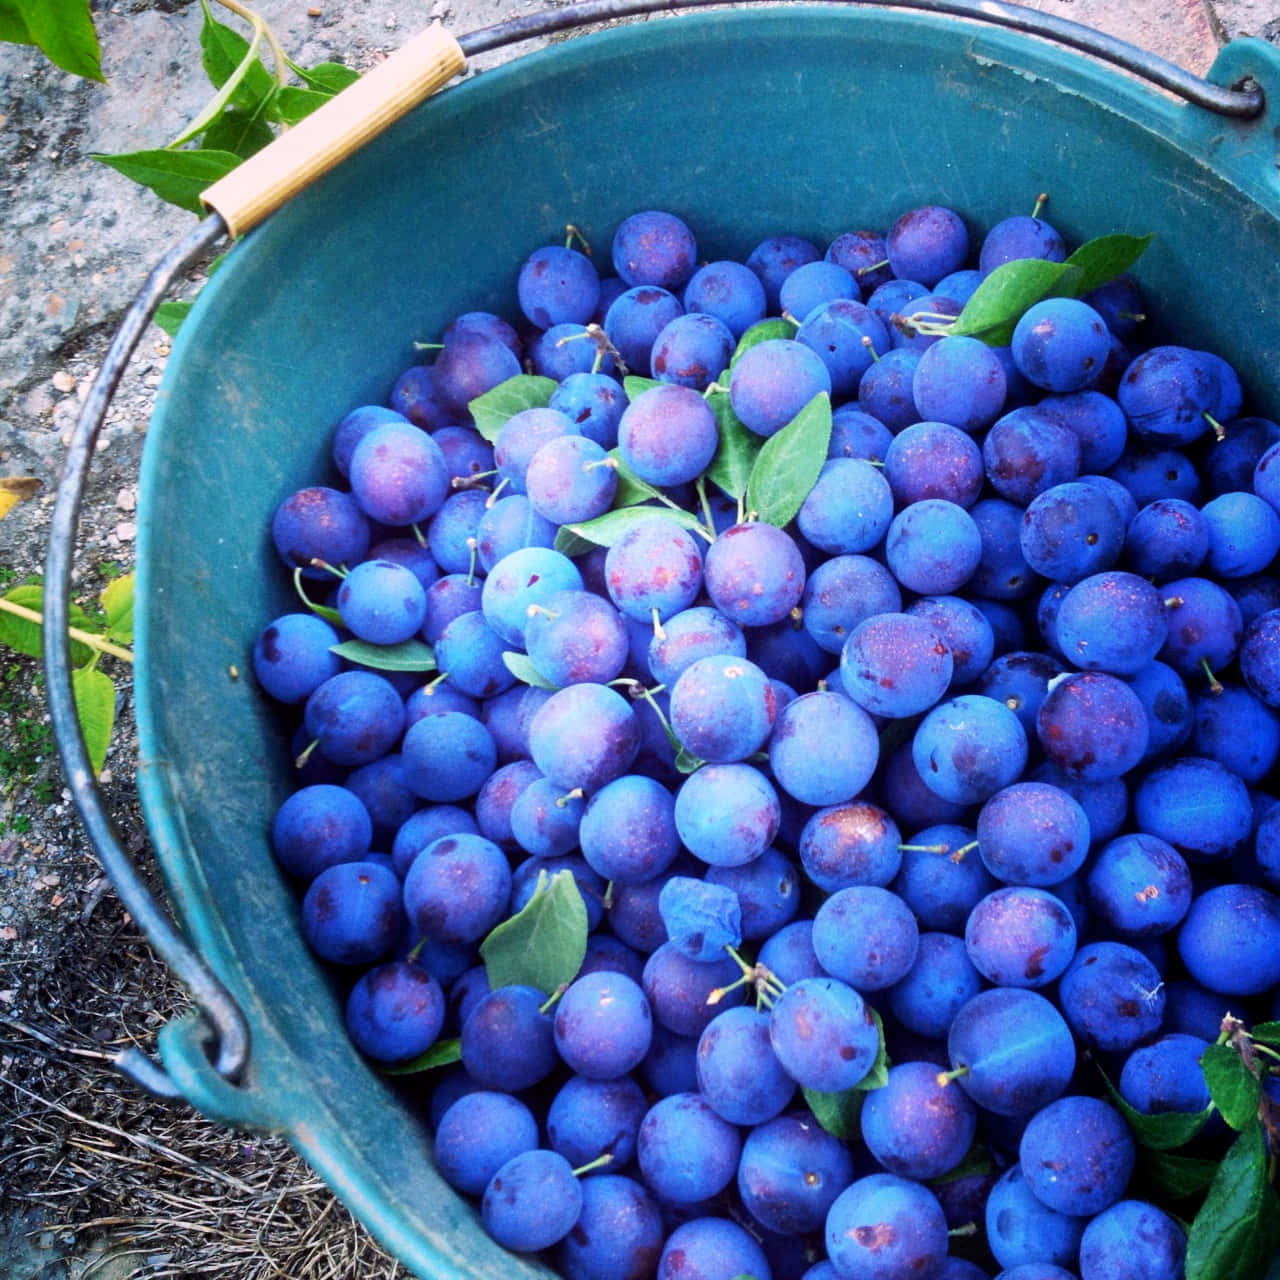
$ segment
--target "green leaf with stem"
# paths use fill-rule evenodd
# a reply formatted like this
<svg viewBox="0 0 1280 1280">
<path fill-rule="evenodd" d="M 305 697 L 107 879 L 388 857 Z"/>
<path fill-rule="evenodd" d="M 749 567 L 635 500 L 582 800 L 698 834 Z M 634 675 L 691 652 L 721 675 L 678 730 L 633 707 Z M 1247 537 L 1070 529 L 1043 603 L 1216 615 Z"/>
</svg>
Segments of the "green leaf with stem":
<svg viewBox="0 0 1280 1280">
<path fill-rule="evenodd" d="M 655 500 L 669 505 L 669 501 L 660 489 L 638 477 L 622 459 L 619 450 L 616 446 L 609 451 L 607 456 L 614 461 L 617 484 L 611 509 L 620 509 Z"/>
<path fill-rule="evenodd" d="M 305 68 L 289 60 L 289 69 L 310 88 L 332 96 L 346 88 L 360 78 L 358 72 L 342 64 L 334 62 L 321 62 L 310 68 Z"/>
<path fill-rule="evenodd" d="M 404 672 L 422 672 L 435 670 L 437 665 L 432 647 L 421 640 L 411 639 L 390 645 L 381 645 L 357 639 L 353 639 L 330 646 L 330 651 L 347 660 L 362 666 L 377 670 Z"/>
<path fill-rule="evenodd" d="M 107 165 L 131 180 L 147 187 L 163 200 L 193 213 L 202 214 L 206 211 L 200 201 L 201 192 L 241 164 L 241 157 L 233 153 L 209 149 L 180 150 L 154 149 L 113 155 L 94 153 L 92 158 Z"/>
<path fill-rule="evenodd" d="M 199 38 L 202 66 L 214 89 L 224 90 L 229 83 L 232 89 L 227 99 L 247 111 L 254 112 L 273 95 L 285 68 L 279 64 L 274 77 L 257 56 L 257 51 L 264 40 L 273 46 L 273 55 L 280 60 L 279 46 L 260 17 L 238 4 L 223 5 L 244 18 L 253 28 L 253 40 L 248 40 L 233 28 L 215 19 L 206 0 L 201 0 L 203 23 Z"/>
<path fill-rule="evenodd" d="M 108 637 L 122 644 L 132 644 L 133 634 L 135 574 L 129 573 L 112 580 L 103 591 L 100 598 L 106 619 L 106 633 Z"/>
<path fill-rule="evenodd" d="M 104 766 L 114 726 L 116 698 L 115 687 L 110 677 L 92 665 L 72 670 L 72 685 L 77 717 L 95 775 L 100 774 Z"/>
<path fill-rule="evenodd" d="M 564 869 L 549 877 L 541 870 L 532 897 L 518 913 L 496 926 L 479 946 L 491 988 L 509 985 L 530 985 L 550 995 L 574 980 L 585 958 L 588 930 L 586 907 L 572 872 Z"/>
<path fill-rule="evenodd" d="M 455 1037 L 437 1041 L 421 1055 L 404 1063 L 393 1065 L 382 1065 L 381 1070 L 382 1074 L 395 1076 L 419 1073 L 461 1061 L 461 1046 L 460 1039 Z"/>
<path fill-rule="evenodd" d="M 747 350 L 765 341 L 775 339 L 790 339 L 794 337 L 798 326 L 790 320 L 775 317 L 762 320 L 751 326 L 741 335 L 731 358 L 729 368 L 731 372 L 738 360 Z"/>
<path fill-rule="evenodd" d="M 646 391 L 666 385 L 659 380 L 635 375 L 626 375 L 623 380 L 624 391 L 629 401 L 633 402 Z"/>
<path fill-rule="evenodd" d="M 716 391 L 706 398 L 715 415 L 719 437 L 717 450 L 706 472 L 706 477 L 732 499 L 739 500 L 745 497 L 752 469 L 764 443 L 764 439 L 747 429 L 733 411 L 728 393 L 724 391 Z"/>
<path fill-rule="evenodd" d="M 205 130 L 201 141 L 204 148 L 228 151 L 243 158 L 247 158 L 271 143 L 275 136 L 270 126 L 262 116 L 249 113 L 237 108 L 229 108 L 221 112 Z"/>
<path fill-rule="evenodd" d="M 553 549 L 571 558 L 575 558 L 585 554 L 594 549 L 597 544 L 575 534 L 565 525 L 557 529 L 553 545 Z"/>
<path fill-rule="evenodd" d="M 1117 233 L 1095 238 L 1078 247 L 1065 261 L 1068 266 L 1076 269 L 1080 274 L 1064 277 L 1057 291 L 1079 297 L 1091 292 L 1130 269 L 1138 260 L 1154 238 L 1153 233 L 1139 236 Z"/>
<path fill-rule="evenodd" d="M 43 654 L 43 587 L 35 584 L 25 584 L 13 588 L 0 598 L 0 642 L 25 655 L 40 658 Z M 97 653 L 107 653 L 126 662 L 133 662 L 133 654 L 100 634 L 94 629 L 93 620 L 78 606 L 73 603 L 68 608 L 68 633 L 71 638 L 71 662 L 74 667 L 82 667 L 93 661 Z"/>
<path fill-rule="evenodd" d="M 272 103 L 273 115 L 283 123 L 290 126 L 297 124 L 331 99 L 333 95 L 322 91 L 292 86 L 282 86 L 276 91 Z"/>
<path fill-rule="evenodd" d="M 865 1076 L 853 1087 L 857 1090 L 865 1092 L 883 1087 L 887 1082 L 890 1063 L 888 1055 L 882 1019 L 876 1010 L 869 1005 L 867 1007 L 876 1025 L 878 1036 L 878 1045 L 876 1057 Z"/>
<path fill-rule="evenodd" d="M 304 580 L 302 568 L 298 567 L 294 569 L 293 580 L 296 593 L 302 602 L 309 610 L 337 627 L 345 626 L 339 612 L 332 607 L 313 602 L 307 595 L 303 584 Z"/>
<path fill-rule="evenodd" d="M 861 1137 L 860 1114 L 864 1099 L 864 1090 L 853 1088 L 838 1092 L 825 1092 L 804 1088 L 802 1092 L 805 1101 L 820 1126 L 827 1132 L 844 1141 L 855 1141 Z"/>
<path fill-rule="evenodd" d="M 75 75 L 105 83 L 101 67 L 101 51 L 94 25 L 89 0 L 0 0 L 0 41 L 36 46 L 58 67 Z"/>
<path fill-rule="evenodd" d="M 826 460 L 832 427 L 832 414 L 829 394 L 821 391 L 783 428 L 764 442 L 752 466 L 747 486 L 746 501 L 748 512 L 754 512 L 761 521 L 784 527 L 793 519 L 812 488 Z"/>
<path fill-rule="evenodd" d="M 565 526 L 573 535 L 590 541 L 596 545 L 609 547 L 615 545 L 626 533 L 639 524 L 651 519 L 666 520 L 697 533 L 710 540 L 697 517 L 687 511 L 661 506 L 634 506 L 614 510 L 588 521 Z"/>
<path fill-rule="evenodd" d="M 553 379 L 537 375 L 518 374 L 508 379 L 468 403 L 476 429 L 489 444 L 494 443 L 501 429 L 514 414 L 529 408 L 546 407 L 557 385 Z"/>
<path fill-rule="evenodd" d="M 1237 1049 L 1228 1043 L 1210 1045 L 1199 1059 L 1212 1101 L 1218 1108 L 1227 1124 L 1238 1131 L 1257 1123 L 1258 1107 L 1261 1097 L 1261 1080 L 1250 1069 Z"/>
<path fill-rule="evenodd" d="M 1213 1111 L 1212 1105 L 1199 1112 L 1190 1113 L 1172 1112 L 1149 1114 L 1137 1111 L 1118 1091 L 1099 1066 L 1099 1071 L 1112 1104 L 1123 1115 L 1140 1146 L 1159 1151 L 1169 1151 L 1183 1146 L 1201 1131 Z"/>
<path fill-rule="evenodd" d="M 177 300 L 161 302 L 152 317 L 154 323 L 166 333 L 171 339 L 176 337 L 178 331 L 194 304 L 192 301 Z"/>
<path fill-rule="evenodd" d="M 1280 1049 L 1280 1021 L 1269 1021 L 1256 1024 L 1249 1030 L 1249 1036 L 1256 1043 L 1266 1045 Z"/>
<path fill-rule="evenodd" d="M 1150 1195 L 1162 1200 L 1183 1200 L 1203 1194 L 1211 1182 L 1218 1169 L 1218 1161 L 1186 1156 L 1167 1151 L 1147 1150 L 1140 1163 L 1139 1176 Z"/>
<path fill-rule="evenodd" d="M 1273 1259 L 1280 1244 L 1280 1200 L 1269 1180 L 1266 1142 L 1261 1127 L 1255 1124 L 1239 1134 L 1222 1160 L 1188 1235 L 1185 1280 L 1221 1280 L 1258 1274 Z"/>
<path fill-rule="evenodd" d="M 933 326 L 926 324 L 918 326 L 922 332 L 976 337 L 993 346 L 1008 345 L 1016 322 L 1029 307 L 1063 285 L 1071 273 L 1081 274 L 1077 268 L 1040 259 L 1018 259 L 1000 265 L 984 278 L 954 321 Z"/>
<path fill-rule="evenodd" d="M 528 686 L 556 691 L 559 687 L 542 675 L 533 662 L 526 654 L 515 651 L 505 651 L 502 656 L 504 664 L 517 679 Z"/>
</svg>

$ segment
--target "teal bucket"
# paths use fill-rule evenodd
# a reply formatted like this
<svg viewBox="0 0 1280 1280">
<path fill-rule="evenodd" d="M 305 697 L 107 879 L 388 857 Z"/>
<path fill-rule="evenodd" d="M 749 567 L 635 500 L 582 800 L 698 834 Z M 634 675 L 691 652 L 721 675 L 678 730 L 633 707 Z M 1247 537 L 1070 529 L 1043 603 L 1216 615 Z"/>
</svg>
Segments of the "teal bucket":
<svg viewBox="0 0 1280 1280">
<path fill-rule="evenodd" d="M 267 620 L 297 606 L 268 534 L 272 511 L 292 489 L 330 479 L 329 432 L 352 406 L 385 400 L 395 378 L 459 311 L 511 312 L 517 264 L 575 222 L 607 263 L 610 229 L 637 208 L 669 208 L 695 228 L 701 258 L 741 257 L 768 234 L 793 231 L 821 243 L 850 228 L 885 228 L 902 211 L 927 202 L 955 206 L 977 231 L 1049 194 L 1052 222 L 1073 243 L 1107 232 L 1155 233 L 1138 271 L 1156 317 L 1185 344 L 1216 350 L 1235 363 L 1257 412 L 1280 418 L 1280 179 L 1280 57 L 1256 40 L 1228 45 L 1209 76 L 1219 86 L 1253 79 L 1270 104 L 1258 119 L 1233 120 L 1178 100 L 1132 76 L 1024 34 L 952 17 L 879 8 L 802 7 L 692 12 L 579 36 L 454 85 L 421 106 L 244 238 L 201 294 L 174 347 L 145 449 L 139 518 L 136 687 L 142 800 L 175 915 L 189 940 L 239 1003 L 252 1036 L 248 1065 L 235 1085 L 211 1067 L 195 1020 L 174 1022 L 161 1034 L 161 1058 L 177 1089 L 202 1112 L 226 1124 L 283 1134 L 389 1251 L 420 1277 L 512 1277 L 548 1274 L 499 1250 L 434 1170 L 424 1117 L 429 1077 L 389 1082 L 356 1053 L 342 1029 L 339 983 L 309 953 L 299 933 L 297 900 L 275 865 L 267 837 L 272 813 L 292 787 L 287 743 L 278 719 L 248 677 L 252 642 Z"/>
</svg>

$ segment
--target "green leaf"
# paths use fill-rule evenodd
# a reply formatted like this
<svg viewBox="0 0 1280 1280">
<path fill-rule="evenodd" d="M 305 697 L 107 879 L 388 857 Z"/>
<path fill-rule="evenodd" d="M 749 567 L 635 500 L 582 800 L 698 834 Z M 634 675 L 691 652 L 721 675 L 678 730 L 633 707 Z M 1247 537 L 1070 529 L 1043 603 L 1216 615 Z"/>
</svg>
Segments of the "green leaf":
<svg viewBox="0 0 1280 1280">
<path fill-rule="evenodd" d="M 194 304 L 190 301 L 163 301 L 157 308 L 152 318 L 155 324 L 163 330 L 171 338 L 175 337 L 180 327 Z"/>
<path fill-rule="evenodd" d="M 781 318 L 769 318 L 758 322 L 747 329 L 740 338 L 730 361 L 729 369 L 732 370 L 741 356 L 752 347 L 770 339 L 790 339 L 794 337 L 798 326 L 791 321 Z"/>
<path fill-rule="evenodd" d="M 1147 1151 L 1141 1160 L 1141 1177 L 1152 1195 L 1162 1199 L 1181 1200 L 1202 1194 L 1210 1184 L 1219 1166 L 1217 1161 L 1184 1156 L 1164 1151 Z"/>
<path fill-rule="evenodd" d="M 110 677 L 95 667 L 81 667 L 72 671 L 73 692 L 77 716 L 95 775 L 100 773 L 104 765 L 114 725 L 116 697 L 114 685 Z"/>
<path fill-rule="evenodd" d="M 557 529 L 553 545 L 553 549 L 571 558 L 575 558 L 594 550 L 598 544 L 574 534 L 568 527 L 562 526 Z"/>
<path fill-rule="evenodd" d="M 1189 1232 L 1186 1261 L 1186 1280 L 1224 1280 L 1258 1274 L 1273 1259 L 1280 1244 L 1280 1200 L 1267 1178 L 1267 1145 L 1260 1126 L 1254 1125 L 1240 1134 L 1226 1153 Z"/>
<path fill-rule="evenodd" d="M 290 67 L 307 86 L 332 96 L 344 89 L 360 78 L 358 72 L 342 64 L 334 62 L 323 62 L 307 69 L 290 62 Z"/>
<path fill-rule="evenodd" d="M 0 0 L 0 41 L 36 46 L 57 66 L 75 75 L 105 83 L 101 68 L 101 53 L 88 0 Z"/>
<path fill-rule="evenodd" d="M 0 643 L 20 653 L 37 658 L 43 657 L 42 638 L 42 624 L 0 610 Z M 25 609 L 43 614 L 43 587 L 37 584 L 23 584 L 10 589 L 1 598 Z M 71 603 L 68 609 L 68 625 L 90 632 L 97 631 L 92 621 L 79 606 Z M 71 662 L 74 667 L 81 667 L 92 659 L 94 651 L 82 642 L 71 640 Z"/>
<path fill-rule="evenodd" d="M 272 101 L 273 114 L 285 124 L 294 126 L 332 98 L 333 94 L 313 89 L 307 89 L 290 86 L 281 86 L 276 92 Z"/>
<path fill-rule="evenodd" d="M 1118 1091 L 1103 1071 L 1099 1069 L 1111 1102 L 1127 1121 L 1139 1144 L 1152 1150 L 1167 1151 L 1183 1146 L 1201 1130 L 1212 1113 L 1212 1106 L 1196 1113 L 1170 1112 L 1147 1114 L 1135 1109 Z"/>
<path fill-rule="evenodd" d="M 677 748 L 674 765 L 678 772 L 686 775 L 695 772 L 704 765 L 705 761 L 698 757 L 677 740 L 674 744 Z"/>
<path fill-rule="evenodd" d="M 1215 1044 L 1208 1047 L 1199 1059 L 1211 1097 L 1229 1126 L 1239 1131 L 1256 1123 L 1261 1093 L 1261 1082 L 1245 1063 L 1240 1053 L 1228 1044 Z"/>
<path fill-rule="evenodd" d="M 157 149 L 110 155 L 94 152 L 93 158 L 111 167 L 130 179 L 150 189 L 163 200 L 197 214 L 205 213 L 199 198 L 202 192 L 241 163 L 241 158 L 233 153 L 216 150 L 176 150 Z"/>
<path fill-rule="evenodd" d="M 975 1141 L 959 1164 L 938 1177 L 927 1179 L 928 1185 L 938 1187 L 972 1176 L 989 1174 L 996 1169 L 990 1150 L 979 1141 Z"/>
<path fill-rule="evenodd" d="M 854 1088 L 863 1092 L 883 1087 L 887 1082 L 889 1061 L 882 1019 L 875 1009 L 867 1006 L 876 1025 L 878 1034 L 878 1046 L 876 1058 L 864 1077 Z"/>
<path fill-rule="evenodd" d="M 831 402 L 828 393 L 820 392 L 783 428 L 765 441 L 751 469 L 746 496 L 746 505 L 761 521 L 784 527 L 793 519 L 813 486 L 826 460 L 832 426 Z"/>
<path fill-rule="evenodd" d="M 201 141 L 204 148 L 227 151 L 246 159 L 273 141 L 275 136 L 270 126 L 260 114 L 252 114 L 237 108 L 230 108 L 221 112 L 205 130 Z"/>
<path fill-rule="evenodd" d="M 612 546 L 636 525 L 651 519 L 667 520 L 689 530 L 702 529 L 700 521 L 690 512 L 662 506 L 633 506 L 613 510 L 591 520 L 566 526 L 573 535 L 588 540 L 598 546 Z"/>
<path fill-rule="evenodd" d="M 420 640 L 411 639 L 392 645 L 380 645 L 357 639 L 352 639 L 329 647 L 330 651 L 341 657 L 365 667 L 380 670 L 406 672 L 418 672 L 436 670 L 436 660 L 431 646 Z M 319 606 L 311 606 L 315 611 L 319 612 Z"/>
<path fill-rule="evenodd" d="M 560 688 L 543 676 L 528 656 L 517 651 L 505 651 L 502 656 L 504 664 L 516 679 L 529 686 L 551 690 Z"/>
<path fill-rule="evenodd" d="M 608 457 L 614 460 L 617 485 L 611 509 L 617 509 L 633 506 L 663 497 L 661 490 L 636 475 L 621 458 L 619 449 L 615 447 L 608 452 Z"/>
<path fill-rule="evenodd" d="M 864 1097 L 863 1091 L 853 1088 L 838 1092 L 825 1092 L 804 1088 L 802 1092 L 805 1101 L 817 1121 L 824 1130 L 843 1141 L 853 1141 L 859 1139 L 861 1135 L 859 1120 Z"/>
<path fill-rule="evenodd" d="M 992 346 L 1008 345 L 1015 323 L 1030 306 L 1053 291 L 1074 268 L 1065 263 L 1055 263 L 1040 259 L 1017 259 L 1003 264 L 993 270 L 979 285 L 947 332 L 951 335 L 977 337 Z"/>
<path fill-rule="evenodd" d="M 1280 1048 L 1280 1021 L 1270 1021 L 1256 1024 L 1248 1033 L 1251 1039 L 1259 1043 Z"/>
<path fill-rule="evenodd" d="M 135 583 L 135 574 L 129 573 L 112 580 L 101 593 L 100 600 L 106 617 L 107 627 L 106 633 L 109 638 L 123 644 L 132 644 L 133 634 Z"/>
<path fill-rule="evenodd" d="M 476 429 L 487 442 L 494 443 L 501 429 L 512 415 L 529 408 L 547 406 L 557 385 L 553 379 L 537 375 L 518 374 L 508 379 L 468 403 Z"/>
<path fill-rule="evenodd" d="M 719 436 L 717 451 L 706 473 L 707 478 L 719 487 L 728 497 L 737 500 L 745 496 L 752 468 L 764 442 L 763 438 L 748 430 L 733 411 L 728 392 L 716 391 L 706 398 L 716 417 Z"/>
<path fill-rule="evenodd" d="M 1095 238 L 1078 247 L 1066 260 L 1068 266 L 1078 269 L 1081 275 L 1063 280 L 1068 289 L 1059 287 L 1059 291 L 1079 298 L 1127 271 L 1134 265 L 1153 240 L 1153 234 L 1138 236 L 1117 233 Z"/>
<path fill-rule="evenodd" d="M 623 380 L 624 391 L 629 401 L 634 401 L 646 391 L 665 385 L 659 380 L 633 375 L 627 375 Z"/>
<path fill-rule="evenodd" d="M 479 946 L 491 988 L 509 985 L 528 985 L 551 994 L 575 978 L 585 957 L 588 929 L 586 908 L 572 872 L 564 869 L 548 879 L 545 871 L 540 871 L 533 895 L 518 913 L 495 927 Z"/>
<path fill-rule="evenodd" d="M 380 1069 L 382 1074 L 394 1076 L 419 1073 L 461 1061 L 461 1044 L 459 1038 L 450 1038 L 437 1041 L 421 1055 L 407 1062 L 395 1065 L 383 1065 Z"/>
<path fill-rule="evenodd" d="M 230 101 L 242 109 L 253 112 L 273 95 L 277 83 L 258 57 L 251 55 L 250 41 L 232 28 L 214 19 L 206 0 L 201 0 L 204 21 L 199 39 L 204 70 L 215 89 L 221 89 L 240 73 Z"/>
</svg>

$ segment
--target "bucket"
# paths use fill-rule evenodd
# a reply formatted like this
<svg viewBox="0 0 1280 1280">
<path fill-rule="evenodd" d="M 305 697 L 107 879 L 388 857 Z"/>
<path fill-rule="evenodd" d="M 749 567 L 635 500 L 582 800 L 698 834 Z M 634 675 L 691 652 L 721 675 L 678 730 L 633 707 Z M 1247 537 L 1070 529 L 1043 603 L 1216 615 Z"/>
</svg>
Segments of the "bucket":
<svg viewBox="0 0 1280 1280">
<path fill-rule="evenodd" d="M 1280 56 L 1257 40 L 1229 44 L 1207 77 L 1213 86 L 1256 85 L 1266 103 L 1260 115 L 1239 119 L 1190 103 L 1136 76 L 1002 25 L 898 8 L 805 5 L 691 12 L 585 34 L 456 84 L 407 115 L 244 237 L 201 293 L 174 345 L 143 458 L 139 520 L 135 682 L 140 750 L 138 781 L 150 831 L 180 932 L 243 1016 L 234 1071 L 207 1051 L 208 1025 L 196 1016 L 164 1028 L 155 1083 L 225 1124 L 283 1134 L 389 1251 L 420 1277 L 512 1277 L 550 1274 L 499 1249 L 433 1169 L 421 1076 L 394 1085 L 357 1054 L 343 1030 L 339 985 L 303 944 L 295 895 L 278 870 L 267 838 L 272 814 L 293 786 L 287 741 L 249 673 L 251 644 L 266 620 L 297 607 L 268 535 L 272 511 L 291 490 L 330 478 L 329 432 L 352 406 L 385 401 L 394 380 L 461 310 L 510 311 L 517 264 L 574 222 L 606 263 L 612 227 L 637 208 L 672 209 L 695 229 L 702 259 L 742 257 L 766 235 L 793 231 L 821 244 L 854 227 L 886 228 L 903 210 L 928 202 L 953 206 L 976 230 L 1050 195 L 1049 217 L 1070 243 L 1108 232 L 1155 233 L 1138 271 L 1154 312 L 1184 344 L 1217 351 L 1235 364 L 1258 412 L 1280 418 Z M 68 771 L 95 843 L 111 838 L 72 744 Z"/>
</svg>

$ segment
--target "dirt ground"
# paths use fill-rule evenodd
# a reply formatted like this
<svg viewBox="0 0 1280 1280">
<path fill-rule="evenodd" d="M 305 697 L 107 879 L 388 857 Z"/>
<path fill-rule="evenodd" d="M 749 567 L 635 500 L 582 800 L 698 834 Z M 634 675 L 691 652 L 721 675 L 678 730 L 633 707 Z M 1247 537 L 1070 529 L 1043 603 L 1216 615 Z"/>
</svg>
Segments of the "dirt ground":
<svg viewBox="0 0 1280 1280">
<path fill-rule="evenodd" d="M 39 663 L 0 646 L 0 1274 L 15 1280 L 116 1280 L 191 1277 L 388 1280 L 407 1273 L 381 1251 L 283 1142 L 245 1139 L 205 1122 L 187 1108 L 151 1100 L 113 1070 L 108 1059 L 122 1046 L 153 1047 L 155 1032 L 185 1001 L 117 900 L 87 849 L 55 760 Z M 157 0 L 95 8 L 108 84 L 94 86 L 61 72 L 30 50 L 0 45 L 0 443 L 0 476 L 36 477 L 40 490 L 0 522 L 0 590 L 42 572 L 50 512 L 69 432 L 122 311 L 151 264 L 193 221 L 91 159 L 90 154 L 160 146 L 200 109 L 209 93 L 198 66 L 199 3 Z M 137 468 L 169 341 L 153 326 L 134 358 L 102 434 L 83 514 L 74 594 L 89 608 L 109 581 L 133 568 Z M 363 69 L 434 16 L 465 32 L 526 7 L 499 0 L 412 8 L 385 0 L 271 0 L 257 6 L 301 63 L 333 58 Z M 1214 39 L 1244 32 L 1280 39 L 1278 0 L 1240 0 L 1207 10 L 1195 3 L 1157 7 L 1186 21 L 1164 32 L 1183 64 L 1202 71 Z M 127 663 L 109 658 L 103 664 L 119 690 L 117 727 L 102 783 L 126 844 L 147 867 L 148 841 L 133 787 L 134 740 Z M 1039 6 L 1085 22 L 1108 7 L 1060 1 Z"/>
</svg>

